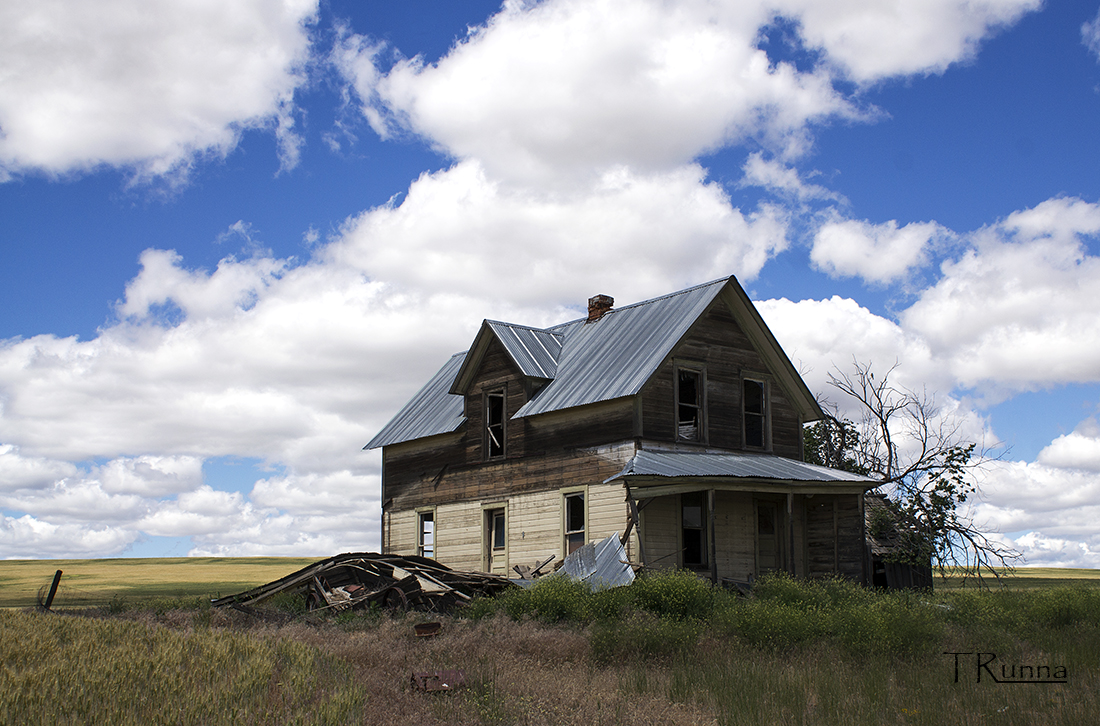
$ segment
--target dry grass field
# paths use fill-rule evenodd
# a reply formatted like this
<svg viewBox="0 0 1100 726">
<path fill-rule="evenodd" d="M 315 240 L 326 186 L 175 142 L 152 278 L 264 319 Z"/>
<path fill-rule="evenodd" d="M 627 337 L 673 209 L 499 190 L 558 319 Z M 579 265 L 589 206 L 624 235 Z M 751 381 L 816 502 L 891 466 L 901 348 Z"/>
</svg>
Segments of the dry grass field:
<svg viewBox="0 0 1100 726">
<path fill-rule="evenodd" d="M 151 590 L 112 591 L 118 570 L 100 569 L 107 606 L 69 608 L 58 599 L 59 612 L 0 611 L 0 723 L 369 724 L 838 724 L 1100 724 L 1100 592 L 1090 571 L 1025 573 L 999 592 L 946 588 L 937 593 L 876 593 L 842 582 L 762 581 L 752 599 L 739 598 L 682 574 L 645 578 L 630 587 L 593 594 L 561 581 L 483 601 L 455 616 L 346 612 L 321 618 L 285 601 L 259 617 L 212 607 L 194 593 L 231 592 L 298 570 L 304 560 L 256 560 L 219 582 L 194 582 L 235 571 L 228 561 L 165 578 Z M 451 693 L 424 693 L 409 686 L 412 672 L 462 668 L 467 686 Z M 1032 676 L 1046 668 L 1058 683 L 997 683 L 999 664 Z M 42 563 L 25 587 L 36 593 L 62 564 Z M 412 626 L 430 619 L 442 622 L 441 634 L 419 639 Z M 972 659 L 993 654 L 998 660 L 983 672 Z M 956 680 L 952 654 L 964 651 Z"/>
<path fill-rule="evenodd" d="M 94 607 L 107 605 L 113 600 L 135 601 L 160 598 L 213 598 L 238 592 L 272 581 L 314 562 L 321 558 L 197 558 L 102 559 L 76 560 L 0 560 L 0 608 L 22 608 L 35 606 L 39 589 L 49 586 L 57 569 L 63 570 L 63 575 L 54 603 L 54 608 Z"/>
<path fill-rule="evenodd" d="M 1100 570 L 1041 567 L 1020 567 L 1010 571 L 999 569 L 1002 576 L 1000 581 L 987 579 L 987 584 L 992 587 L 1001 586 L 1010 590 L 1041 588 L 1071 585 L 1089 587 L 1100 587 Z M 965 580 L 953 570 L 946 579 L 936 576 L 934 580 L 934 587 L 938 590 L 952 590 L 964 587 Z M 972 588 L 976 583 L 971 579 L 965 585 Z"/>
</svg>

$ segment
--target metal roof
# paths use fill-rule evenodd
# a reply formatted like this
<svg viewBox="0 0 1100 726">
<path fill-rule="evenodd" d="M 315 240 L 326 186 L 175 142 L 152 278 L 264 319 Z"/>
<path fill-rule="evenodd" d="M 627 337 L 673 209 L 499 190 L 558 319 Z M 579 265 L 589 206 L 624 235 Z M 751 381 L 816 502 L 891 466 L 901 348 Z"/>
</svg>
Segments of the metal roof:
<svg viewBox="0 0 1100 726">
<path fill-rule="evenodd" d="M 877 485 L 878 481 L 861 475 L 772 455 L 752 454 L 641 450 L 631 459 L 620 473 L 605 481 L 611 481 L 626 477 L 718 477 L 805 482 L 850 482 Z"/>
<path fill-rule="evenodd" d="M 704 312 L 729 279 L 725 278 L 655 299 L 608 311 L 599 320 L 589 323 L 582 319 L 549 329 L 564 336 L 555 379 L 538 395 L 518 410 L 514 419 L 637 394 L 691 326 Z"/>
<path fill-rule="evenodd" d="M 464 397 L 447 394 L 451 384 L 466 355 L 466 351 L 454 355 L 433 377 L 390 421 L 363 449 L 370 449 L 454 431 L 466 420 L 463 414 Z"/>
<path fill-rule="evenodd" d="M 485 324 L 492 330 L 525 376 L 549 379 L 556 377 L 558 366 L 558 359 L 562 349 L 562 335 L 550 331 L 495 321 L 486 320 Z"/>
<path fill-rule="evenodd" d="M 821 415 L 815 400 L 732 276 L 606 312 L 600 319 L 590 322 L 583 318 L 545 329 L 485 320 L 470 350 L 453 357 L 365 448 L 374 448 L 456 430 L 463 423 L 462 396 L 492 338 L 499 340 L 524 376 L 549 380 L 549 384 L 515 413 L 513 419 L 636 395 L 716 298 L 729 286 L 732 296 L 726 296 L 746 331 L 755 336 L 756 344 L 789 388 L 797 405 L 801 401 L 810 421 Z"/>
</svg>

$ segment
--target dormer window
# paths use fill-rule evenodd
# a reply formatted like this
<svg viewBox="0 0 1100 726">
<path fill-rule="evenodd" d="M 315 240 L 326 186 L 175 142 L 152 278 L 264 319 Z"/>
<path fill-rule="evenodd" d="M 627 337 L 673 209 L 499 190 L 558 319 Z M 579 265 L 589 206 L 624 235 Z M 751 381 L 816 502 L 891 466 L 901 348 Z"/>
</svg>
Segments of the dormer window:
<svg viewBox="0 0 1100 726">
<path fill-rule="evenodd" d="M 497 391 L 485 394 L 485 453 L 487 459 L 503 457 L 505 453 L 505 391 Z"/>
<path fill-rule="evenodd" d="M 704 375 L 701 369 L 682 367 L 677 367 L 675 373 L 676 438 L 680 441 L 705 442 L 705 422 Z"/>
<path fill-rule="evenodd" d="M 745 378 L 742 382 L 742 402 L 744 441 L 746 448 L 756 448 L 763 449 L 767 447 L 768 439 L 767 404 L 766 395 L 767 387 L 764 381 Z"/>
</svg>

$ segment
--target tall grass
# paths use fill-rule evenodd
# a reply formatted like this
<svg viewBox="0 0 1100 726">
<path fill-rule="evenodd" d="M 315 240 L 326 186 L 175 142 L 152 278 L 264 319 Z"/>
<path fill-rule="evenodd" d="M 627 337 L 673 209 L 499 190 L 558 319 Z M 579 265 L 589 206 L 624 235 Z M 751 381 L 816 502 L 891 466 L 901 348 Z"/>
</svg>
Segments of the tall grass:
<svg viewBox="0 0 1100 726">
<path fill-rule="evenodd" d="M 218 724 L 338 724 L 359 716 L 365 694 L 352 681 L 347 664 L 301 643 L 206 629 L 180 632 L 123 620 L 62 617 L 6 611 L 0 614 L 0 723 Z"/>
<path fill-rule="evenodd" d="M 688 573 L 672 572 L 639 579 L 629 588 L 595 594 L 575 584 L 551 580 L 493 601 L 478 603 L 471 613 L 480 618 L 494 612 L 522 620 L 575 624 L 586 632 L 594 664 L 620 668 L 620 688 L 627 693 L 663 693 L 671 702 L 706 707 L 720 724 L 877 724 L 1034 723 L 1067 724 L 1100 722 L 1100 590 L 1072 587 L 1030 591 L 878 592 L 842 580 L 798 581 L 782 576 L 761 579 L 748 599 L 711 586 Z M 974 665 L 966 660 L 960 682 L 954 682 L 954 658 L 944 652 L 996 652 L 1003 662 L 1067 666 L 1067 684 L 1017 685 L 975 682 Z"/>
<path fill-rule="evenodd" d="M 1012 592 L 880 593 L 840 581 L 802 582 L 780 577 L 759 581 L 751 598 L 740 597 L 681 571 L 640 578 L 633 586 L 595 593 L 562 579 L 546 579 L 534 588 L 476 602 L 463 614 L 440 616 L 442 631 L 436 638 L 416 638 L 412 627 L 428 615 L 345 612 L 329 617 L 252 619 L 238 612 L 184 599 L 151 602 L 143 610 L 120 600 L 108 620 L 9 613 L 0 622 L 0 723 L 224 723 L 611 724 L 978 724 L 1100 724 L 1100 590 L 1069 588 Z M 1069 671 L 1065 684 L 1019 686 L 975 681 L 972 661 L 955 683 L 953 659 L 943 651 L 995 651 L 1004 662 L 1061 665 Z M 448 694 L 426 694 L 408 686 L 411 672 L 456 668 L 465 670 L 468 687 Z M 280 612 L 298 613 L 302 603 L 287 601 Z"/>
</svg>

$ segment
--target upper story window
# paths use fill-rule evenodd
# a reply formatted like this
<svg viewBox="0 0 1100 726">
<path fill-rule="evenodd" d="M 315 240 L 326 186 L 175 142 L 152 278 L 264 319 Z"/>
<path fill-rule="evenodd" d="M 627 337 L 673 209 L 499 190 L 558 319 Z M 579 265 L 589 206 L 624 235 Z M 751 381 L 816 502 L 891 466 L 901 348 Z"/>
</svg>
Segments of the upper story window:
<svg viewBox="0 0 1100 726">
<path fill-rule="evenodd" d="M 755 448 L 766 448 L 768 440 L 766 386 L 764 381 L 749 379 L 742 379 L 742 402 L 744 441 L 746 447 Z"/>
<path fill-rule="evenodd" d="M 485 394 L 485 448 L 486 458 L 502 457 L 505 453 L 505 391 L 497 391 Z"/>
<path fill-rule="evenodd" d="M 704 380 L 703 371 L 698 369 L 676 367 L 675 383 L 677 440 L 701 442 L 705 440 L 704 430 L 705 422 Z"/>
</svg>

